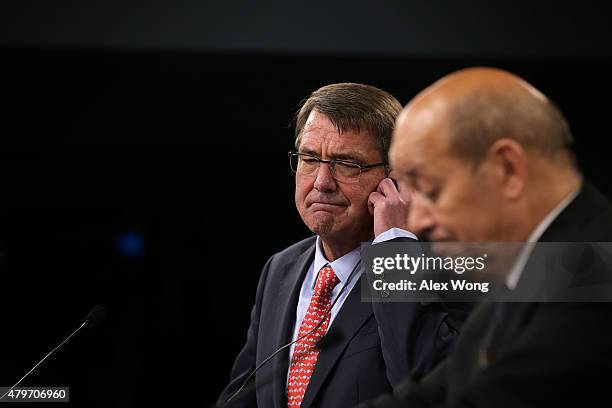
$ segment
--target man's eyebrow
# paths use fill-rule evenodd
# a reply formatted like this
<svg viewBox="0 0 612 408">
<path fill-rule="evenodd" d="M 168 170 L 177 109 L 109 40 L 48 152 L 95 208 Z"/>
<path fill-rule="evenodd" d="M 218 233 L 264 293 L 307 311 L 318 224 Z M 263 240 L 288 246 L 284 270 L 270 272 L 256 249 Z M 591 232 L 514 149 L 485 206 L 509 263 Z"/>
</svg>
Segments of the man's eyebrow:
<svg viewBox="0 0 612 408">
<path fill-rule="evenodd" d="M 350 152 L 352 153 L 339 153 L 333 154 L 332 153 L 331 158 L 337 160 L 341 160 L 353 162 L 358 163 L 366 163 L 366 159 L 361 155 L 360 154 L 355 152 Z"/>
<path fill-rule="evenodd" d="M 314 150 L 307 148 L 300 148 L 298 151 L 299 153 L 312 155 L 318 157 L 319 153 Z"/>
<path fill-rule="evenodd" d="M 406 170 L 406 175 L 409 177 L 418 178 L 420 175 L 418 167 L 414 167 L 407 171 Z"/>
<path fill-rule="evenodd" d="M 329 156 L 330 159 L 349 161 L 359 163 L 365 163 L 365 159 L 357 153 L 335 153 Z M 306 148 L 302 148 L 298 153 L 302 153 L 320 157 L 320 153 L 312 149 Z"/>
</svg>

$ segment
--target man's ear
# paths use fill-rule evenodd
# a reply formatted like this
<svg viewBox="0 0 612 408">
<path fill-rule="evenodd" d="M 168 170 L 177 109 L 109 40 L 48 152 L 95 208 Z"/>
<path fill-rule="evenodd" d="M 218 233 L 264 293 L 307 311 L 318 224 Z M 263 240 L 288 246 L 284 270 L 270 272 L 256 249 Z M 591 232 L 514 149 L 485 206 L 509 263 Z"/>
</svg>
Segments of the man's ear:
<svg viewBox="0 0 612 408">
<path fill-rule="evenodd" d="M 522 195 L 525 188 L 528 176 L 527 156 L 523 147 L 515 140 L 508 138 L 502 138 L 493 143 L 489 149 L 486 157 L 495 168 L 495 175 L 502 188 L 502 193 L 504 197 L 510 200 L 518 200 Z"/>
</svg>

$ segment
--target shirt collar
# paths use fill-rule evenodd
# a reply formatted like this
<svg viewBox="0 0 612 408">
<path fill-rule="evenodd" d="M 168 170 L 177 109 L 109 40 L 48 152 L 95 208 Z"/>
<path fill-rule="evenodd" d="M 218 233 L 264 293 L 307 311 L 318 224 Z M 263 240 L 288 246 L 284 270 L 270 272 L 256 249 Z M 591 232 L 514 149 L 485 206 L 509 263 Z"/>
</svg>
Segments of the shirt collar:
<svg viewBox="0 0 612 408">
<path fill-rule="evenodd" d="M 353 270 L 359 261 L 360 259 L 360 245 L 348 253 L 330 263 L 326 258 L 321 247 L 321 240 L 319 236 L 317 236 L 315 249 L 314 270 L 315 276 L 320 270 L 320 269 L 329 264 L 342 284 L 346 284 Z M 317 283 L 315 278 L 313 285 Z"/>
</svg>

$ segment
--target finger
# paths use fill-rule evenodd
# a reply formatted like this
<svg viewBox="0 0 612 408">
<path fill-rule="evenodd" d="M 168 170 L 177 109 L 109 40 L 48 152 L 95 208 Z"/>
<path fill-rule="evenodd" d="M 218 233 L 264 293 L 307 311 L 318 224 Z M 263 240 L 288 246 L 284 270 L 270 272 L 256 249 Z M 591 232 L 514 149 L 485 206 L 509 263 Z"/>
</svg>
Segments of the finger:
<svg viewBox="0 0 612 408">
<path fill-rule="evenodd" d="M 398 190 L 396 187 L 394 182 L 389 178 L 385 178 L 380 182 L 378 186 L 377 191 L 387 197 L 392 197 L 398 195 Z"/>
<path fill-rule="evenodd" d="M 368 198 L 368 209 L 371 215 L 374 215 L 374 211 L 376 206 L 382 203 L 387 199 L 384 198 L 386 197 L 381 194 L 377 192 L 371 192 Z"/>
<path fill-rule="evenodd" d="M 385 201 L 385 196 L 378 192 L 371 192 L 368 198 L 368 204 L 373 206 L 374 207 L 379 204 Z"/>
<path fill-rule="evenodd" d="M 374 208 L 375 206 L 371 198 L 372 194 L 375 194 L 375 192 L 372 192 L 368 198 L 367 205 L 368 210 L 371 216 L 375 215 L 374 214 Z"/>
</svg>

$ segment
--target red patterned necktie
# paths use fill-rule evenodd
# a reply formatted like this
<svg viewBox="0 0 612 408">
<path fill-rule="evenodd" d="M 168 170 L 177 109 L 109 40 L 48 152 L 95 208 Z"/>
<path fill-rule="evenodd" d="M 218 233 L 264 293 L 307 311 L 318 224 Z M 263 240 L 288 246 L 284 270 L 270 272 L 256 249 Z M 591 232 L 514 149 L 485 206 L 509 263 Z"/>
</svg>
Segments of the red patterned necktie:
<svg viewBox="0 0 612 408">
<path fill-rule="evenodd" d="M 326 332 L 329 325 L 330 315 L 326 313 L 331 305 L 331 294 L 334 287 L 338 284 L 339 280 L 330 266 L 325 266 L 320 270 L 309 306 L 299 329 L 298 339 L 316 327 L 319 322 L 325 317 L 319 327 L 310 334 L 296 343 L 291 361 L 287 391 L 287 408 L 296 408 L 300 406 L 313 371 L 319 354 L 319 349 L 315 346 L 317 342 Z"/>
</svg>

